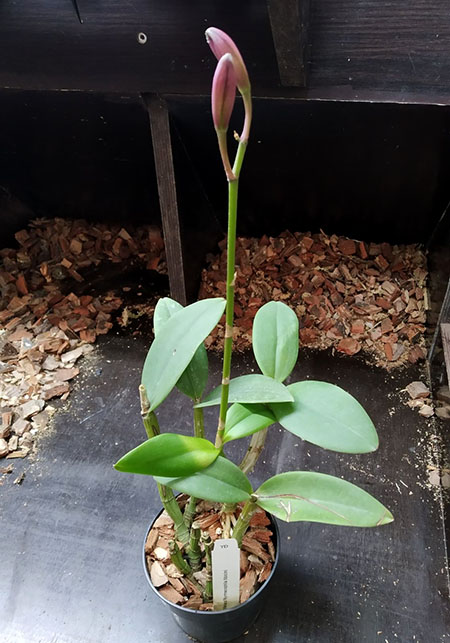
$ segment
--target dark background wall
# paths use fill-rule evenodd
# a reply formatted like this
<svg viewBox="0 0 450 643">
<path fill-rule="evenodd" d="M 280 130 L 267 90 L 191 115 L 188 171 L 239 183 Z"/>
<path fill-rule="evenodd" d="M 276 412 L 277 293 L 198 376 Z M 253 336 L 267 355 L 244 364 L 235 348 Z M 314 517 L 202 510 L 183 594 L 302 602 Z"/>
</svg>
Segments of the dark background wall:
<svg viewBox="0 0 450 643">
<path fill-rule="evenodd" d="M 0 133 L 0 214 L 4 236 L 34 214 L 157 222 L 160 218 L 148 116 L 141 95 L 146 92 L 166 95 L 171 116 L 179 210 L 185 231 L 190 231 L 193 216 L 215 218 L 214 239 L 224 231 L 226 190 L 211 123 L 208 95 L 215 62 L 202 36 L 205 28 L 214 24 L 230 32 L 240 47 L 248 66 L 256 98 L 254 126 L 242 181 L 239 227 L 242 234 L 277 233 L 284 229 L 319 229 L 369 239 L 426 242 L 450 197 L 449 123 L 450 83 L 450 20 L 447 0 L 282 0 L 215 0 L 197 0 L 135 0 L 131 2 L 91 0 L 39 0 L 30 4 L 6 0 L 0 4 Z M 303 37 L 306 47 L 307 86 L 283 86 L 280 59 Z M 283 40 L 274 21 L 274 6 L 283 18 L 282 27 L 298 14 L 302 27 Z M 234 126 L 240 128 L 240 116 L 236 113 Z"/>
<path fill-rule="evenodd" d="M 426 243 L 450 196 L 450 124 L 448 107 L 269 99 L 256 99 L 252 134 L 241 182 L 239 233 L 249 235 L 276 234 L 287 228 L 294 230 L 324 230 L 370 240 Z M 0 99 L 0 207 L 3 234 L 21 226 L 31 216 L 85 217 L 92 220 L 114 220 L 155 223 L 160 219 L 151 140 L 146 109 L 140 97 L 71 92 L 24 92 L 2 91 Z M 188 230 L 193 218 L 209 214 L 218 221 L 217 236 L 226 230 L 226 188 L 211 120 L 209 98 L 169 97 L 180 217 Z M 232 125 L 237 129 L 242 125 L 239 106 Z M 10 193 L 29 208 L 22 208 L 7 198 Z"/>
<path fill-rule="evenodd" d="M 400 105 L 265 99 L 257 99 L 255 103 L 253 129 L 241 181 L 239 231 L 247 235 L 276 234 L 287 228 L 294 230 L 319 230 L 322 226 L 326 231 L 372 240 L 385 240 L 395 242 L 426 242 L 450 197 L 450 124 L 448 108 L 434 106 Z M 175 128 L 183 139 L 191 160 L 202 178 L 205 188 L 221 222 L 225 226 L 226 204 L 226 189 L 213 129 L 209 127 L 210 118 L 209 100 L 178 98 L 169 102 Z M 238 112 L 233 122 L 238 130 L 242 121 Z"/>
<path fill-rule="evenodd" d="M 85 217 L 92 220 L 118 220 L 153 221 L 160 220 L 152 151 L 148 130 L 148 115 L 136 98 L 72 92 L 2 92 L 0 94 L 0 187 L 0 212 L 3 233 L 21 226 L 32 213 L 37 216 Z M 9 198 L 8 193 L 27 206 L 28 210 Z"/>
</svg>

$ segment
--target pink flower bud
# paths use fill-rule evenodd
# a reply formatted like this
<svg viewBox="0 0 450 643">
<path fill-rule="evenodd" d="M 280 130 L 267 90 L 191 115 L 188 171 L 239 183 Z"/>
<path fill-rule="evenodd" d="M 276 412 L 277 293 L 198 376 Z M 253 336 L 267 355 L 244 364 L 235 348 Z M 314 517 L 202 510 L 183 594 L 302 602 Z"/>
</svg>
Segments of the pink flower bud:
<svg viewBox="0 0 450 643">
<path fill-rule="evenodd" d="M 226 54 L 232 54 L 234 69 L 236 77 L 236 84 L 241 94 L 250 92 L 250 83 L 247 70 L 241 55 L 237 47 L 231 38 L 226 33 L 219 29 L 214 27 L 209 27 L 205 33 L 207 42 L 215 56 L 219 60 Z"/>
<path fill-rule="evenodd" d="M 212 111 L 214 124 L 218 138 L 219 148 L 227 178 L 230 182 L 235 179 L 231 166 L 228 153 L 227 138 L 227 132 L 228 126 L 234 105 L 236 93 L 236 79 L 233 64 L 232 56 L 228 53 L 222 56 L 217 65 L 213 80 L 212 91 Z"/>
<path fill-rule="evenodd" d="M 212 110 L 214 125 L 216 129 L 227 130 L 234 105 L 236 92 L 236 79 L 233 66 L 232 56 L 229 54 L 225 54 L 220 59 L 217 65 L 213 79 L 212 88 Z"/>
</svg>

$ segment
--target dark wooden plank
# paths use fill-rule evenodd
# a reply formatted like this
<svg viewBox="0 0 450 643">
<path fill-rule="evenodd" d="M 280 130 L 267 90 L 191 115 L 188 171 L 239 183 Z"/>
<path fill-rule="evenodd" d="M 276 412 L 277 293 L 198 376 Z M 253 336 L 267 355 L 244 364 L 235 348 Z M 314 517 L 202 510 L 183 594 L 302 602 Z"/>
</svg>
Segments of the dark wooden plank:
<svg viewBox="0 0 450 643">
<path fill-rule="evenodd" d="M 173 161 L 171 142 L 169 119 L 166 102 L 158 95 L 143 96 L 148 110 L 150 122 L 160 205 L 171 296 L 184 306 L 187 302 L 182 247 Z"/>
<path fill-rule="evenodd" d="M 204 30 L 213 24 L 226 30 L 234 37 L 250 67 L 253 82 L 257 84 L 265 77 L 270 77 L 270 84 L 278 85 L 278 76 L 265 0 L 252 0 L 245 3 L 235 0 L 227 2 L 212 3 L 208 0 L 200 0 L 193 5 L 182 0 L 135 0 L 128 2 L 116 0 L 106 3 L 77 0 L 84 23 L 78 21 L 70 1 L 44 0 L 18 5 L 11 0 L 0 3 L 0 87 L 27 89 L 68 89 L 125 92 L 160 92 L 169 90 L 189 93 L 208 92 L 216 62 L 205 41 Z M 138 34 L 146 35 L 145 42 Z"/>
<path fill-rule="evenodd" d="M 268 11 L 275 48 L 281 85 L 285 86 L 304 87 L 307 83 L 307 75 L 308 29 L 310 5 L 310 0 L 267 0 Z"/>
<path fill-rule="evenodd" d="M 177 126 L 177 122 L 172 118 L 170 122 L 171 130 L 172 150 L 175 170 L 177 194 L 180 195 L 178 207 L 184 268 L 186 296 L 188 303 L 196 300 L 200 283 L 201 270 L 204 266 L 207 253 L 216 252 L 218 243 L 224 236 L 226 232 L 226 226 L 222 227 L 219 222 L 220 217 L 208 195 L 208 191 L 206 186 L 207 176 L 205 172 L 199 172 L 193 160 L 191 151 L 184 138 L 183 131 Z M 225 189 L 226 181 L 224 175 L 222 184 Z M 217 161 L 220 166 L 219 154 L 217 150 Z"/>
<path fill-rule="evenodd" d="M 123 92 L 209 93 L 210 81 L 215 63 L 204 42 L 203 29 L 211 24 L 227 30 L 237 42 L 247 63 L 256 95 L 306 95 L 301 87 L 294 89 L 280 88 L 278 70 L 266 0 L 215 2 L 200 0 L 194 4 L 179 0 L 135 0 L 126 3 L 114 0 L 106 4 L 78 0 L 83 25 L 78 21 L 70 1 L 51 0 L 22 3 L 6 0 L 0 4 L 0 87 L 28 89 L 78 89 Z M 399 95 L 405 101 L 413 95 L 421 101 L 450 103 L 450 16 L 446 0 L 314 0 L 310 22 L 311 60 L 308 86 L 321 98 L 329 96 L 333 88 L 346 93 L 349 100 L 357 100 L 361 92 L 367 92 L 379 100 L 389 100 L 390 93 Z M 145 44 L 141 44 L 140 33 L 146 34 Z"/>
<path fill-rule="evenodd" d="M 450 17 L 447 0 L 399 0 L 395 2 L 388 0 L 314 0 L 313 5 L 312 25 L 312 51 L 310 87 L 322 87 L 332 85 L 344 85 L 355 88 L 375 88 L 382 90 L 422 91 L 427 94 L 428 90 L 441 88 L 446 91 L 450 82 L 450 59 L 447 54 L 450 44 Z"/>
<path fill-rule="evenodd" d="M 428 356 L 433 382 L 440 386 L 445 378 L 446 366 L 444 357 L 443 344 L 444 339 L 441 330 L 441 324 L 450 323 L 450 204 L 448 200 L 448 187 L 446 193 L 446 199 L 442 208 L 442 212 L 434 228 L 426 245 L 429 271 L 430 275 L 428 285 L 430 304 L 427 320 L 430 327 L 434 332 L 430 345 Z M 442 183 L 446 186 L 445 174 L 442 178 Z M 446 148 L 444 153 L 447 158 L 450 156 Z"/>
<path fill-rule="evenodd" d="M 450 322 L 441 323 L 440 327 L 441 333 L 442 343 L 447 374 L 447 381 L 450 382 Z"/>
</svg>

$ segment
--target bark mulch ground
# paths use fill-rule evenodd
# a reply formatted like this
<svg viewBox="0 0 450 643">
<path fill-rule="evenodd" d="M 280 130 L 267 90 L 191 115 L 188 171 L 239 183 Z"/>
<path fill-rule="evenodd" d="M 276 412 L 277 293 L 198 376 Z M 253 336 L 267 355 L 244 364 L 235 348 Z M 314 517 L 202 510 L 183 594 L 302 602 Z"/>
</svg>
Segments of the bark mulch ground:
<svg viewBox="0 0 450 643">
<path fill-rule="evenodd" d="M 372 356 L 378 364 L 388 368 L 425 359 L 425 327 L 428 298 L 426 286 L 427 270 L 425 253 L 417 246 L 367 243 L 324 233 L 291 233 L 286 231 L 278 237 L 238 238 L 236 253 L 236 297 L 234 337 L 237 350 L 243 351 L 251 347 L 251 330 L 255 313 L 265 303 L 271 300 L 283 301 L 297 313 L 300 327 L 299 344 L 322 349 L 331 347 L 350 356 L 362 352 Z M 226 242 L 222 241 L 220 256 L 208 256 L 208 267 L 203 271 L 200 292 L 200 298 L 225 296 L 226 276 Z M 224 323 L 221 323 L 206 342 L 209 347 L 220 350 L 223 344 Z"/>
<path fill-rule="evenodd" d="M 122 306 L 122 298 L 112 291 L 97 295 L 77 295 L 73 290 L 80 291 L 87 275 L 96 267 L 106 262 L 115 264 L 137 262 L 149 269 L 165 272 L 164 245 L 160 230 L 153 226 L 145 226 L 135 229 L 103 224 L 93 225 L 83 220 L 39 219 L 32 222 L 28 229 L 15 233 L 19 248 L 0 250 L 0 457 L 13 458 L 24 457 L 30 452 L 37 434 L 45 428 L 54 409 L 49 402 L 55 398 L 66 398 L 70 391 L 70 382 L 79 372 L 76 362 L 92 349 L 97 336 L 107 333 L 112 327 L 112 314 Z"/>
</svg>

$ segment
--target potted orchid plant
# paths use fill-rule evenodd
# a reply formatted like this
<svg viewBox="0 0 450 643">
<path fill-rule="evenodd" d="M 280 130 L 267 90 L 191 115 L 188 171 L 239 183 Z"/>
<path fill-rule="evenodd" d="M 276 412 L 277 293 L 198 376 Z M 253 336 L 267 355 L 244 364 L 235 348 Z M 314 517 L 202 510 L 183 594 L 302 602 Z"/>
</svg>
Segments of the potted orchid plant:
<svg viewBox="0 0 450 643">
<path fill-rule="evenodd" d="M 231 378 L 234 300 L 236 223 L 239 179 L 249 137 L 252 118 L 252 103 L 249 77 L 241 54 L 229 36 L 219 29 L 209 28 L 206 32 L 207 41 L 218 61 L 212 85 L 212 112 L 220 153 L 228 184 L 228 221 L 226 298 L 205 299 L 184 307 L 169 298 L 160 299 L 154 313 L 155 337 L 144 363 L 140 392 L 143 421 L 148 439 L 125 455 L 115 465 L 116 470 L 153 476 L 157 484 L 165 516 L 173 531 L 173 537 L 168 544 L 168 562 L 178 579 L 186 579 L 199 596 L 172 606 L 177 620 L 188 633 L 205 641 L 226 641 L 238 636 L 257 615 L 258 582 L 253 589 L 254 595 L 241 605 L 214 595 L 214 554 L 218 543 L 234 541 L 237 552 L 252 529 L 252 519 L 256 513 L 266 512 L 284 521 L 312 521 L 348 526 L 373 527 L 392 522 L 393 516 L 379 501 L 352 483 L 330 475 L 307 471 L 290 471 L 271 476 L 255 489 L 248 477 L 261 453 L 269 426 L 277 424 L 301 438 L 326 449 L 353 454 L 373 452 L 378 446 L 378 437 L 371 419 L 357 400 L 344 390 L 330 383 L 310 380 L 284 384 L 296 364 L 299 344 L 299 323 L 294 311 L 281 302 L 268 302 L 255 315 L 252 333 L 253 352 L 261 373 Z M 155 411 L 175 387 L 191 399 L 193 407 L 193 436 L 160 431 Z M 205 394 L 208 377 L 208 358 L 203 342 L 225 313 L 225 324 L 222 379 L 220 386 Z M 233 164 L 229 158 L 227 133 L 237 90 L 242 95 L 245 118 Z M 231 461 L 226 454 L 227 443 L 250 436 L 248 452 L 239 465 Z M 199 506 L 216 512 L 219 539 L 214 545 L 199 516 Z M 218 420 L 214 441 L 209 440 L 209 427 L 205 431 L 203 409 L 210 406 L 218 406 Z M 272 556 L 262 587 L 270 579 L 277 558 Z M 270 517 L 273 539 L 273 548 L 277 527 Z M 184 495 L 177 500 L 174 489 Z M 163 579 L 170 580 L 169 575 L 162 571 Z"/>
</svg>

